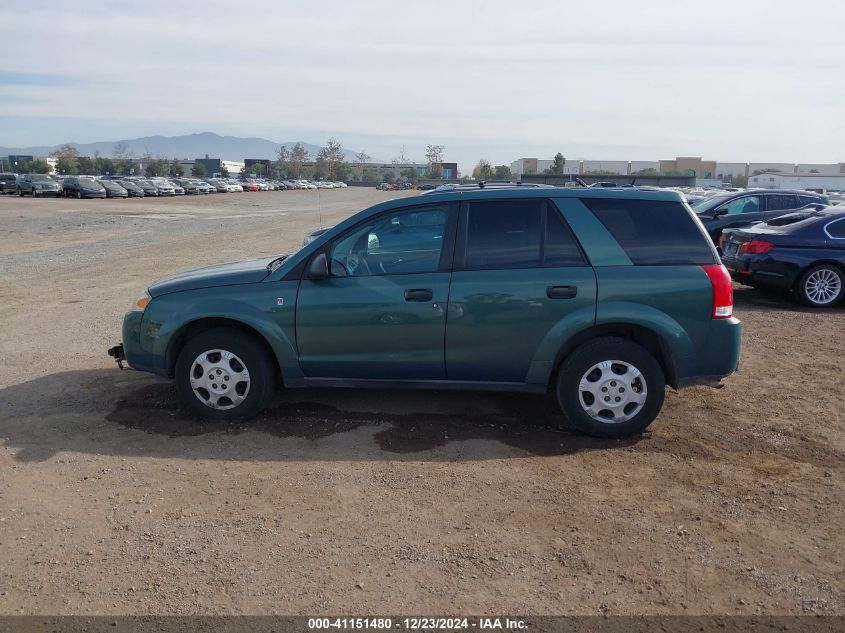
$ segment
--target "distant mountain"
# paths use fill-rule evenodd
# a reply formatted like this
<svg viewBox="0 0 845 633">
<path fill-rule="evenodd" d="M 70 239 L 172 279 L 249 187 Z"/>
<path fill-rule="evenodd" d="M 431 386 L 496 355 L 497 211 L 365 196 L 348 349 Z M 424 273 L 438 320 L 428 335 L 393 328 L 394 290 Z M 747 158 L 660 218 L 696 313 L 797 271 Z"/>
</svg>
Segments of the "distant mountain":
<svg viewBox="0 0 845 633">
<path fill-rule="evenodd" d="M 210 132 L 170 137 L 158 136 L 89 143 L 66 143 L 77 148 L 81 156 L 92 156 L 112 157 L 113 150 L 118 143 L 122 143 L 137 157 L 148 153 L 155 157 L 187 159 L 200 158 L 207 155 L 212 158 L 241 161 L 246 158 L 265 159 L 276 159 L 279 148 L 283 145 L 289 148 L 296 142 L 280 143 L 261 138 L 243 138 L 231 136 L 223 136 Z M 63 145 L 17 148 L 0 147 L 0 156 L 21 155 L 46 156 Z M 299 141 L 313 158 L 320 151 L 320 146 Z M 355 157 L 356 151 L 344 149 L 346 159 L 352 161 Z"/>
</svg>

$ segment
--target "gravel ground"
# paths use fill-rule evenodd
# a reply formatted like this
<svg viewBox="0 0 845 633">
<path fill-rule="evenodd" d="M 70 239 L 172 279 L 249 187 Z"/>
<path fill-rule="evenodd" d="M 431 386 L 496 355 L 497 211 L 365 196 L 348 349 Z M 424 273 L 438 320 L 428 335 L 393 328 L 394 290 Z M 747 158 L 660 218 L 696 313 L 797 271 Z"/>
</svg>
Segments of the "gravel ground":
<svg viewBox="0 0 845 633">
<path fill-rule="evenodd" d="M 527 613 L 544 614 L 845 614 L 843 451 L 845 447 L 842 375 L 845 308 L 814 312 L 758 290 L 736 289 L 737 312 L 744 325 L 742 367 L 723 390 L 696 388 L 669 394 L 662 414 L 645 435 L 628 441 L 597 441 L 569 432 L 547 398 L 523 395 L 340 390 L 282 391 L 262 418 L 240 425 L 201 423 L 180 415 L 172 388 L 140 373 L 117 371 L 104 350 L 119 339 L 122 314 L 147 283 L 171 271 L 227 260 L 275 254 L 297 247 L 306 231 L 398 194 L 350 188 L 317 192 L 270 192 L 124 201 L 0 199 L 0 614 L 14 614 Z"/>
</svg>

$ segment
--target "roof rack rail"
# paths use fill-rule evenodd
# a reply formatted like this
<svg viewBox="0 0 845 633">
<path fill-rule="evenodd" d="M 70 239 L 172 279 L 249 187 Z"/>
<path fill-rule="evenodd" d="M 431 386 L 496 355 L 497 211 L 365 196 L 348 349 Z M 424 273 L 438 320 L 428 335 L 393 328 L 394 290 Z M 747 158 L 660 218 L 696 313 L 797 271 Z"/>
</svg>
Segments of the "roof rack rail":
<svg viewBox="0 0 845 633">
<path fill-rule="evenodd" d="M 503 188 L 555 188 L 551 185 L 542 183 L 525 183 L 521 181 L 480 181 L 476 183 L 466 183 L 462 184 L 454 183 L 447 183 L 439 186 L 432 190 L 428 191 L 422 195 L 456 191 L 475 191 L 480 189 Z"/>
</svg>

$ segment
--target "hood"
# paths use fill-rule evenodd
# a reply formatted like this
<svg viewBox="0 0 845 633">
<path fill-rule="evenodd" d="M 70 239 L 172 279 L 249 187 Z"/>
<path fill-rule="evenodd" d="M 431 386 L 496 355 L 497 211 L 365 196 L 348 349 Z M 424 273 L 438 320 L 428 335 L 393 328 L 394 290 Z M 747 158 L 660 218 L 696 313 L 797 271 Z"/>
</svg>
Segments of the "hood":
<svg viewBox="0 0 845 633">
<path fill-rule="evenodd" d="M 221 264 L 197 269 L 180 273 L 157 280 L 149 287 L 149 293 L 153 298 L 165 294 L 189 290 L 234 285 L 257 283 L 263 280 L 269 274 L 268 265 L 279 258 L 262 258 Z"/>
</svg>

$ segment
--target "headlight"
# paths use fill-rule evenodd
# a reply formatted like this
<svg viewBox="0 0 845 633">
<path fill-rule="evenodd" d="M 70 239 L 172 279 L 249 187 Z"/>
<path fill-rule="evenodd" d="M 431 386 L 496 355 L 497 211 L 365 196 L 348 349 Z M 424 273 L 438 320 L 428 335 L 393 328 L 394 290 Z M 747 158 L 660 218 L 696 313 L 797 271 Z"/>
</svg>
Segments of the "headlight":
<svg viewBox="0 0 845 633">
<path fill-rule="evenodd" d="M 143 312 L 148 304 L 151 300 L 150 294 L 145 290 L 137 299 L 132 307 L 131 311 L 139 311 Z"/>
<path fill-rule="evenodd" d="M 32 186 L 36 189 L 42 189 L 43 186 L 40 184 L 35 184 Z"/>
</svg>

